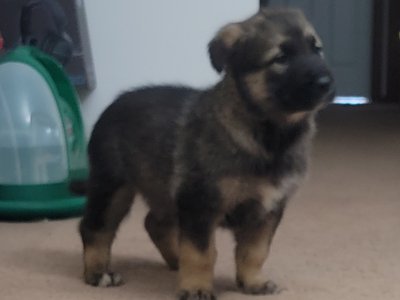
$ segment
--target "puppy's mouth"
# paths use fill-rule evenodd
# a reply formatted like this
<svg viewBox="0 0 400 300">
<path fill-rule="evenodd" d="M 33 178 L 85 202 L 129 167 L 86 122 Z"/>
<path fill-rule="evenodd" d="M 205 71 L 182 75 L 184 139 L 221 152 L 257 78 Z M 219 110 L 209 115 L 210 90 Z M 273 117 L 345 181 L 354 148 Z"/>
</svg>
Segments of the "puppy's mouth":
<svg viewBox="0 0 400 300">
<path fill-rule="evenodd" d="M 328 91 L 323 99 L 322 103 L 326 105 L 325 106 L 333 102 L 336 95 L 336 88 L 334 85 L 330 87 L 329 91 Z"/>
<path fill-rule="evenodd" d="M 326 76 L 320 81 L 324 83 L 320 86 L 316 87 L 312 93 L 311 92 L 309 98 L 308 103 L 306 100 L 306 105 L 308 104 L 310 105 L 309 110 L 314 110 L 327 105 L 332 102 L 334 98 L 336 93 L 336 89 L 332 78 Z"/>
</svg>

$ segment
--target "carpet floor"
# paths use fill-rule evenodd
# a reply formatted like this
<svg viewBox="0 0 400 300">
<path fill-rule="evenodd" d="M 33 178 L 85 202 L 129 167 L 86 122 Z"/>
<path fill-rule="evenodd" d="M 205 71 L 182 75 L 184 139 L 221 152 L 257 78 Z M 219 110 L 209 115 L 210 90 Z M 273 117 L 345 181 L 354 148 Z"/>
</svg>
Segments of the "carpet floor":
<svg viewBox="0 0 400 300">
<path fill-rule="evenodd" d="M 253 299 L 300 300 L 387 300 L 400 299 L 400 172 L 400 109 L 396 107 L 372 107 L 357 108 L 332 107 L 321 114 L 319 130 L 313 149 L 313 161 L 308 179 L 289 205 L 273 244 L 271 254 L 264 268 L 265 276 L 275 281 L 284 289 L 280 295 L 255 297 L 239 294 L 234 284 L 233 241 L 229 233 L 221 230 L 217 236 L 218 258 L 216 268 L 215 288 L 220 300 Z M 113 248 L 113 269 L 124 275 L 125 285 L 109 289 L 89 287 L 82 282 L 81 244 L 77 232 L 77 219 L 23 223 L 10 223 L 4 222 L 0 224 L 0 300 L 44 300 L 55 299 L 92 300 L 174 299 L 176 288 L 176 273 L 169 271 L 143 229 L 143 218 L 146 212 L 144 205 L 137 201 L 129 218 L 123 224 Z"/>
</svg>

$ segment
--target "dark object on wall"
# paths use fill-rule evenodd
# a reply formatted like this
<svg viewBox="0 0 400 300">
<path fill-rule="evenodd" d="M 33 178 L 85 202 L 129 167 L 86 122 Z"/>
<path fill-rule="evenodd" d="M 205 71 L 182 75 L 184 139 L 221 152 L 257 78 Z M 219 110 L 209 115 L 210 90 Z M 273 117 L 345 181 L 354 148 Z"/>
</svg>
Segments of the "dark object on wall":
<svg viewBox="0 0 400 300">
<path fill-rule="evenodd" d="M 268 5 L 270 1 L 268 0 L 260 0 L 260 7 L 264 7 L 268 6 Z"/>
<path fill-rule="evenodd" d="M 65 69 L 70 79 L 76 87 L 86 89 L 93 89 L 95 86 L 95 78 L 89 40 L 84 6 L 82 0 L 0 0 L 0 31 L 3 34 L 5 50 L 10 50 L 21 44 L 25 44 L 34 45 L 56 58 L 61 62 L 65 64 Z"/>
<path fill-rule="evenodd" d="M 21 43 L 28 46 L 35 46 L 59 61 L 62 65 L 66 65 L 72 57 L 73 51 L 73 43 L 71 38 L 66 31 L 67 20 L 64 12 L 58 2 L 49 0 L 31 0 L 22 7 L 20 24 L 21 26 Z"/>
</svg>

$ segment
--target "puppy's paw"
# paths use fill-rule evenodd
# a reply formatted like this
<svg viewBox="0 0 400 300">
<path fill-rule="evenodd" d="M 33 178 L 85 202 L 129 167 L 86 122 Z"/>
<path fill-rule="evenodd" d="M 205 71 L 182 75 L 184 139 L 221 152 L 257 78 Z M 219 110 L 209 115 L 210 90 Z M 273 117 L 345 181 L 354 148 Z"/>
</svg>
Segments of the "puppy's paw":
<svg viewBox="0 0 400 300">
<path fill-rule="evenodd" d="M 278 294 L 282 291 L 274 282 L 270 281 L 254 284 L 244 284 L 243 282 L 239 281 L 238 280 L 238 285 L 242 292 L 246 294 L 259 295 L 265 295 Z"/>
<path fill-rule="evenodd" d="M 118 286 L 123 284 L 123 281 L 121 275 L 117 273 L 108 272 L 106 273 L 95 273 L 90 275 L 86 275 L 85 278 L 85 282 L 90 285 L 100 287 L 109 287 Z"/>
<path fill-rule="evenodd" d="M 216 298 L 214 295 L 211 291 L 202 290 L 198 290 L 196 291 L 181 291 L 178 295 L 178 300 L 216 300 Z"/>
</svg>

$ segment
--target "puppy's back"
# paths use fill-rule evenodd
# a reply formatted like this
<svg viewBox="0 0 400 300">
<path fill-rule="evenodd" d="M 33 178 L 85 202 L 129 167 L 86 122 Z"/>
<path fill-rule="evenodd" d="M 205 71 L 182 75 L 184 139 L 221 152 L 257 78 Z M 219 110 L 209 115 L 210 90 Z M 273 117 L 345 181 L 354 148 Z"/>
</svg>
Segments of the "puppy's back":
<svg viewBox="0 0 400 300">
<path fill-rule="evenodd" d="M 178 122 L 186 102 L 193 101 L 197 97 L 198 91 L 187 87 L 163 86 L 148 87 L 128 92 L 121 95 L 103 112 L 95 126 L 89 144 L 89 156 L 92 166 L 102 166 L 102 170 L 91 170 L 93 171 L 106 172 L 112 177 L 122 181 L 128 179 L 147 180 L 154 180 L 154 176 L 160 177 L 170 175 L 172 168 L 172 157 L 176 142 Z"/>
</svg>

